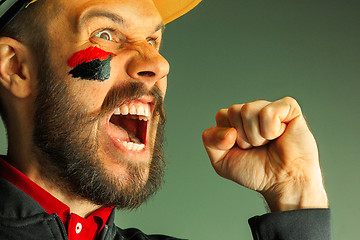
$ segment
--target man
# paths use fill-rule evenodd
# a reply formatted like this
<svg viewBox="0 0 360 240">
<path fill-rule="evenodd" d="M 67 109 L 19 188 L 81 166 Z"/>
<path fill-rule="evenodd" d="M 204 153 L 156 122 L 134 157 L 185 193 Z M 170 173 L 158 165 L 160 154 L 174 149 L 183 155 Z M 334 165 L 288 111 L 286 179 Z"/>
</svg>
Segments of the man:
<svg viewBox="0 0 360 240">
<path fill-rule="evenodd" d="M 166 90 L 169 64 L 159 53 L 164 25 L 194 7 L 200 1 L 120 0 L 62 0 L 12 1 L 2 1 L 3 8 L 1 21 L 3 25 L 0 41 L 0 73 L 1 113 L 8 133 L 8 154 L 1 159 L 1 176 L 0 239 L 177 239 L 161 235 L 147 235 L 136 229 L 121 229 L 114 226 L 114 208 L 133 209 L 138 207 L 159 189 L 165 164 L 162 152 L 163 127 L 165 120 L 162 105 Z M 251 103 L 234 105 L 228 109 L 221 109 L 216 116 L 217 126 L 207 129 L 203 134 L 204 145 L 213 166 L 219 175 L 259 192 L 263 195 L 273 213 L 250 219 L 254 239 L 330 239 L 328 200 L 323 184 L 316 144 L 296 101 L 291 98 L 285 98 L 274 102 L 256 101 Z"/>
</svg>

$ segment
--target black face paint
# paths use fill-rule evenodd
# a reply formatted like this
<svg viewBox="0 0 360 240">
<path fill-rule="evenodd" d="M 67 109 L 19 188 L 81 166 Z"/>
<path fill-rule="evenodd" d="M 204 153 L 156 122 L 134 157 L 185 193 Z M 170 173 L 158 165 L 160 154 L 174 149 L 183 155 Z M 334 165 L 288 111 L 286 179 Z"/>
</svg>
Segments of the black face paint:
<svg viewBox="0 0 360 240">
<path fill-rule="evenodd" d="M 75 78 L 79 78 L 87 80 L 93 80 L 104 81 L 110 78 L 110 74 L 111 66 L 110 68 L 111 55 L 109 58 L 105 60 L 101 60 L 97 59 L 89 62 L 78 65 L 69 72 Z"/>
<path fill-rule="evenodd" d="M 104 81 L 110 78 L 110 72 L 111 68 L 110 64 L 112 57 L 114 54 L 103 50 L 97 47 L 92 47 L 82 50 L 74 54 L 68 61 L 68 65 L 73 68 L 69 73 L 75 78 L 81 78 L 79 79 L 89 80 Z"/>
</svg>

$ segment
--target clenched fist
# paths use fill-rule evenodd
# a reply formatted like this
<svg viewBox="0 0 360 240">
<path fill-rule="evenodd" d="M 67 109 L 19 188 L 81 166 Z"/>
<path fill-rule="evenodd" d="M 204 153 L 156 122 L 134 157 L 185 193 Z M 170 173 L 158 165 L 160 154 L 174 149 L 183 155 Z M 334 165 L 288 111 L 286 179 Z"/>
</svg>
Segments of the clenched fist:
<svg viewBox="0 0 360 240">
<path fill-rule="evenodd" d="M 324 186 L 320 167 L 316 142 L 303 116 L 299 105 L 293 98 L 287 97 L 274 102 L 261 100 L 243 104 L 234 105 L 227 109 L 220 110 L 216 116 L 217 126 L 209 128 L 203 132 L 203 142 L 215 171 L 221 176 L 236 182 L 246 187 L 260 192 L 264 197 L 272 212 L 308 208 L 328 208 L 328 201 Z"/>
</svg>

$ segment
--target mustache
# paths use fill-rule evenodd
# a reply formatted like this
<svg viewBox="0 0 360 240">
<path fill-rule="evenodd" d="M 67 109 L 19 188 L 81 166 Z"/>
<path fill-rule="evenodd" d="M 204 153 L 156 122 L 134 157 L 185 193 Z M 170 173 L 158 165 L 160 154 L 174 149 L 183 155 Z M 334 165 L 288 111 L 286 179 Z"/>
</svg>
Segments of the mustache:
<svg viewBox="0 0 360 240">
<path fill-rule="evenodd" d="M 165 124 L 166 118 L 164 108 L 164 99 L 163 94 L 159 87 L 155 85 L 149 90 L 143 83 L 139 82 L 132 81 L 125 84 L 121 86 L 116 86 L 111 89 L 110 90 L 105 98 L 100 111 L 98 117 L 102 117 L 112 111 L 116 108 L 129 101 L 135 100 L 141 97 L 146 96 L 152 96 L 155 100 L 154 115 L 159 115 L 161 124 Z"/>
</svg>

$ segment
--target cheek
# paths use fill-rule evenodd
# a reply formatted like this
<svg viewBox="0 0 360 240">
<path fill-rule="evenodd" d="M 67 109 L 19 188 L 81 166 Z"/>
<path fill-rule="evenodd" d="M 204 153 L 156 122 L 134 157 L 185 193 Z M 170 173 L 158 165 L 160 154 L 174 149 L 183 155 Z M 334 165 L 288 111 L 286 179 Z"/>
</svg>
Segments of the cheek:
<svg viewBox="0 0 360 240">
<path fill-rule="evenodd" d="M 109 79 L 110 77 L 110 72 L 111 68 L 110 66 L 111 56 L 107 59 L 102 61 L 97 59 L 92 61 L 83 63 L 78 65 L 69 72 L 69 74 L 71 74 L 73 78 L 79 78 L 83 80 L 87 80 L 104 81 Z"/>
<path fill-rule="evenodd" d="M 109 81 L 102 83 L 97 82 L 93 81 L 92 82 L 86 81 L 77 81 L 71 84 L 68 88 L 69 94 L 71 97 L 70 102 L 79 105 L 83 111 L 91 116 L 97 116 L 101 110 L 101 108 L 107 95 L 110 90 L 111 86 Z"/>
<path fill-rule="evenodd" d="M 83 80 L 102 81 L 108 80 L 110 77 L 111 66 L 110 65 L 111 60 L 114 55 L 113 53 L 107 52 L 97 47 L 91 47 L 84 50 L 75 53 L 68 61 L 68 66 L 73 69 L 68 73 L 71 74 L 73 78 L 79 78 Z"/>
<path fill-rule="evenodd" d="M 167 87 L 167 77 L 164 78 L 160 80 L 156 83 L 159 88 L 160 89 L 162 93 L 164 98 L 165 98 Z"/>
</svg>

